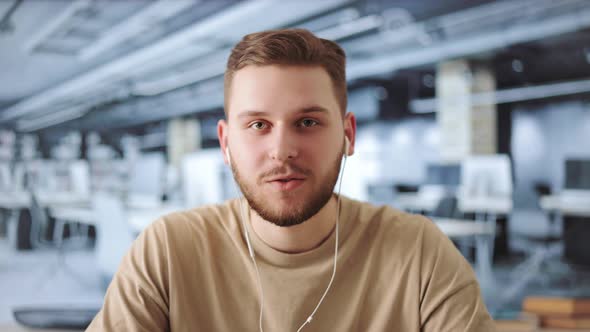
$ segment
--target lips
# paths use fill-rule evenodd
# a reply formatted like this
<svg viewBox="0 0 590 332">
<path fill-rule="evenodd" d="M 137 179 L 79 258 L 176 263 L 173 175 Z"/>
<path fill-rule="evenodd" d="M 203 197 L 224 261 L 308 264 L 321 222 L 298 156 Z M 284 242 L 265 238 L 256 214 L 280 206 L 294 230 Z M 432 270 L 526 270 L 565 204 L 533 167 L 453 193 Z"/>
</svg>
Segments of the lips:
<svg viewBox="0 0 590 332">
<path fill-rule="evenodd" d="M 267 182 L 275 189 L 280 191 L 284 191 L 293 190 L 297 188 L 305 181 L 305 177 L 303 175 L 295 174 L 290 174 L 284 175 L 277 176 L 270 178 Z"/>
<path fill-rule="evenodd" d="M 303 180 L 306 178 L 302 175 L 296 174 L 289 174 L 287 175 L 282 175 L 273 177 L 268 180 L 268 182 L 280 181 L 281 182 L 287 182 L 293 180 Z"/>
</svg>

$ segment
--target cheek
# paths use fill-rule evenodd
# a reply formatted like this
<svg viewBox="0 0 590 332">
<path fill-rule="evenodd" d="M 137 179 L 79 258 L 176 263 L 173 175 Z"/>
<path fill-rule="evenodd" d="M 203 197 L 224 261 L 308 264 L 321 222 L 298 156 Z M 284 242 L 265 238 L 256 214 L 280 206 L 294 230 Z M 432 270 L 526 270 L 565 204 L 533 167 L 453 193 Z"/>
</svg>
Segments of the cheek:
<svg viewBox="0 0 590 332">
<path fill-rule="evenodd" d="M 315 154 L 322 155 L 327 158 L 331 156 L 335 155 L 335 151 L 340 145 L 337 140 L 336 135 L 332 131 L 310 137 L 306 142 L 306 146 Z"/>
<path fill-rule="evenodd" d="M 332 166 L 334 161 L 337 156 L 336 148 L 330 145 L 326 144 L 316 144 L 311 145 L 308 155 L 308 160 L 311 166 L 313 166 L 319 170 L 323 173 L 326 173 Z"/>
<path fill-rule="evenodd" d="M 245 145 L 241 148 L 240 154 L 238 168 L 241 173 L 246 174 L 250 176 L 254 176 L 262 170 L 263 160 L 263 154 L 256 146 L 252 147 Z"/>
</svg>

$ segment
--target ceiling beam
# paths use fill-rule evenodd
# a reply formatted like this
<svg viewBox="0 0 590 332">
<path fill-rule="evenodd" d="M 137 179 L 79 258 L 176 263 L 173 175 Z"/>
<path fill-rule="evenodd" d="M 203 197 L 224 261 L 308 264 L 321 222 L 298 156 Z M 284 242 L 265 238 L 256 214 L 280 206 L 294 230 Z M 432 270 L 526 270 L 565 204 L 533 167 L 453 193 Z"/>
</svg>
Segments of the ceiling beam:
<svg viewBox="0 0 590 332">
<path fill-rule="evenodd" d="M 502 104 L 542 99 L 565 96 L 590 92 L 590 78 L 584 80 L 580 80 L 532 86 L 499 90 L 494 92 L 480 93 L 471 94 L 469 99 L 472 106 L 478 106 L 494 104 Z M 418 113 L 431 113 L 436 112 L 438 103 L 438 98 L 430 98 L 426 99 L 417 99 L 410 102 L 410 107 L 413 112 Z"/>
<path fill-rule="evenodd" d="M 517 22 L 511 26 L 501 26 L 495 31 L 473 34 L 468 37 L 446 40 L 426 46 L 418 47 L 396 53 L 392 52 L 371 58 L 366 61 L 359 61 L 350 64 L 347 74 L 348 80 L 355 80 L 386 73 L 392 73 L 398 70 L 436 63 L 450 59 L 471 56 L 505 48 L 512 45 L 530 42 L 574 32 L 590 28 L 590 7 L 582 6 L 576 11 L 544 18 L 533 22 L 525 23 Z"/>
<path fill-rule="evenodd" d="M 12 120 L 29 113 L 43 111 L 47 106 L 65 99 L 71 100 L 77 98 L 83 100 L 85 94 L 98 84 L 116 83 L 126 79 L 133 74 L 134 69 L 151 65 L 157 67 L 159 59 L 163 59 L 181 54 L 183 49 L 194 43 L 201 43 L 206 45 L 213 35 L 228 42 L 236 42 L 246 33 L 286 26 L 292 22 L 340 7 L 352 0 L 297 1 L 253 0 L 242 2 L 173 34 L 165 39 L 99 67 L 91 71 L 22 101 L 11 107 L 0 112 L 0 123 Z M 264 20 L 259 19 L 260 13 L 273 13 L 273 15 L 266 15 Z"/>
</svg>

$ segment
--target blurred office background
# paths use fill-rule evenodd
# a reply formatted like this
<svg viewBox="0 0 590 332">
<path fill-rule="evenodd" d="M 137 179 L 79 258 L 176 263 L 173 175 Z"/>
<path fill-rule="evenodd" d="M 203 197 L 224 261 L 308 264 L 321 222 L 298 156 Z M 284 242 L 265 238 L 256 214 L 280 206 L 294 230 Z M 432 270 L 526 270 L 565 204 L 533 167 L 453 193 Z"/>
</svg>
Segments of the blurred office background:
<svg viewBox="0 0 590 332">
<path fill-rule="evenodd" d="M 429 216 L 450 237 L 475 268 L 487 306 L 496 319 L 521 318 L 523 300 L 529 296 L 590 297 L 590 2 L 585 0 L 429 1 L 398 0 L 244 1 L 231 0 L 117 1 L 88 0 L 62 1 L 7 0 L 0 2 L 0 327 L 17 329 L 15 319 L 39 321 L 38 315 L 68 320 L 68 309 L 80 317 L 90 317 L 100 305 L 106 287 L 122 255 L 139 232 L 162 214 L 237 197 L 230 174 L 217 147 L 216 123 L 223 115 L 223 70 L 230 48 L 246 33 L 278 27 L 302 27 L 340 43 L 348 54 L 349 108 L 358 118 L 356 153 L 348 162 L 342 189 L 344 195 Z"/>
</svg>

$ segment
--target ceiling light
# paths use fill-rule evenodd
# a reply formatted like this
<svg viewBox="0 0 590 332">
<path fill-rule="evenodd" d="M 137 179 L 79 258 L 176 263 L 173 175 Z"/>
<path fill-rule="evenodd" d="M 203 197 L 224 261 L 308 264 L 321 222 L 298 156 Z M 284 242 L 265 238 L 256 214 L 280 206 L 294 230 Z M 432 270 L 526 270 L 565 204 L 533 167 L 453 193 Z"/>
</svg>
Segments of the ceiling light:
<svg viewBox="0 0 590 332">
<path fill-rule="evenodd" d="M 58 30 L 77 12 L 82 9 L 89 7 L 91 4 L 91 0 L 78 0 L 71 3 L 68 7 L 52 20 L 43 26 L 40 27 L 37 33 L 32 36 L 28 41 L 24 43 L 24 49 L 27 53 L 31 53 L 37 46 L 41 44 L 50 36 Z"/>
<path fill-rule="evenodd" d="M 512 60 L 511 64 L 513 71 L 520 73 L 524 72 L 523 71 L 523 65 L 522 61 L 518 59 L 513 59 L 515 60 Z"/>
</svg>

